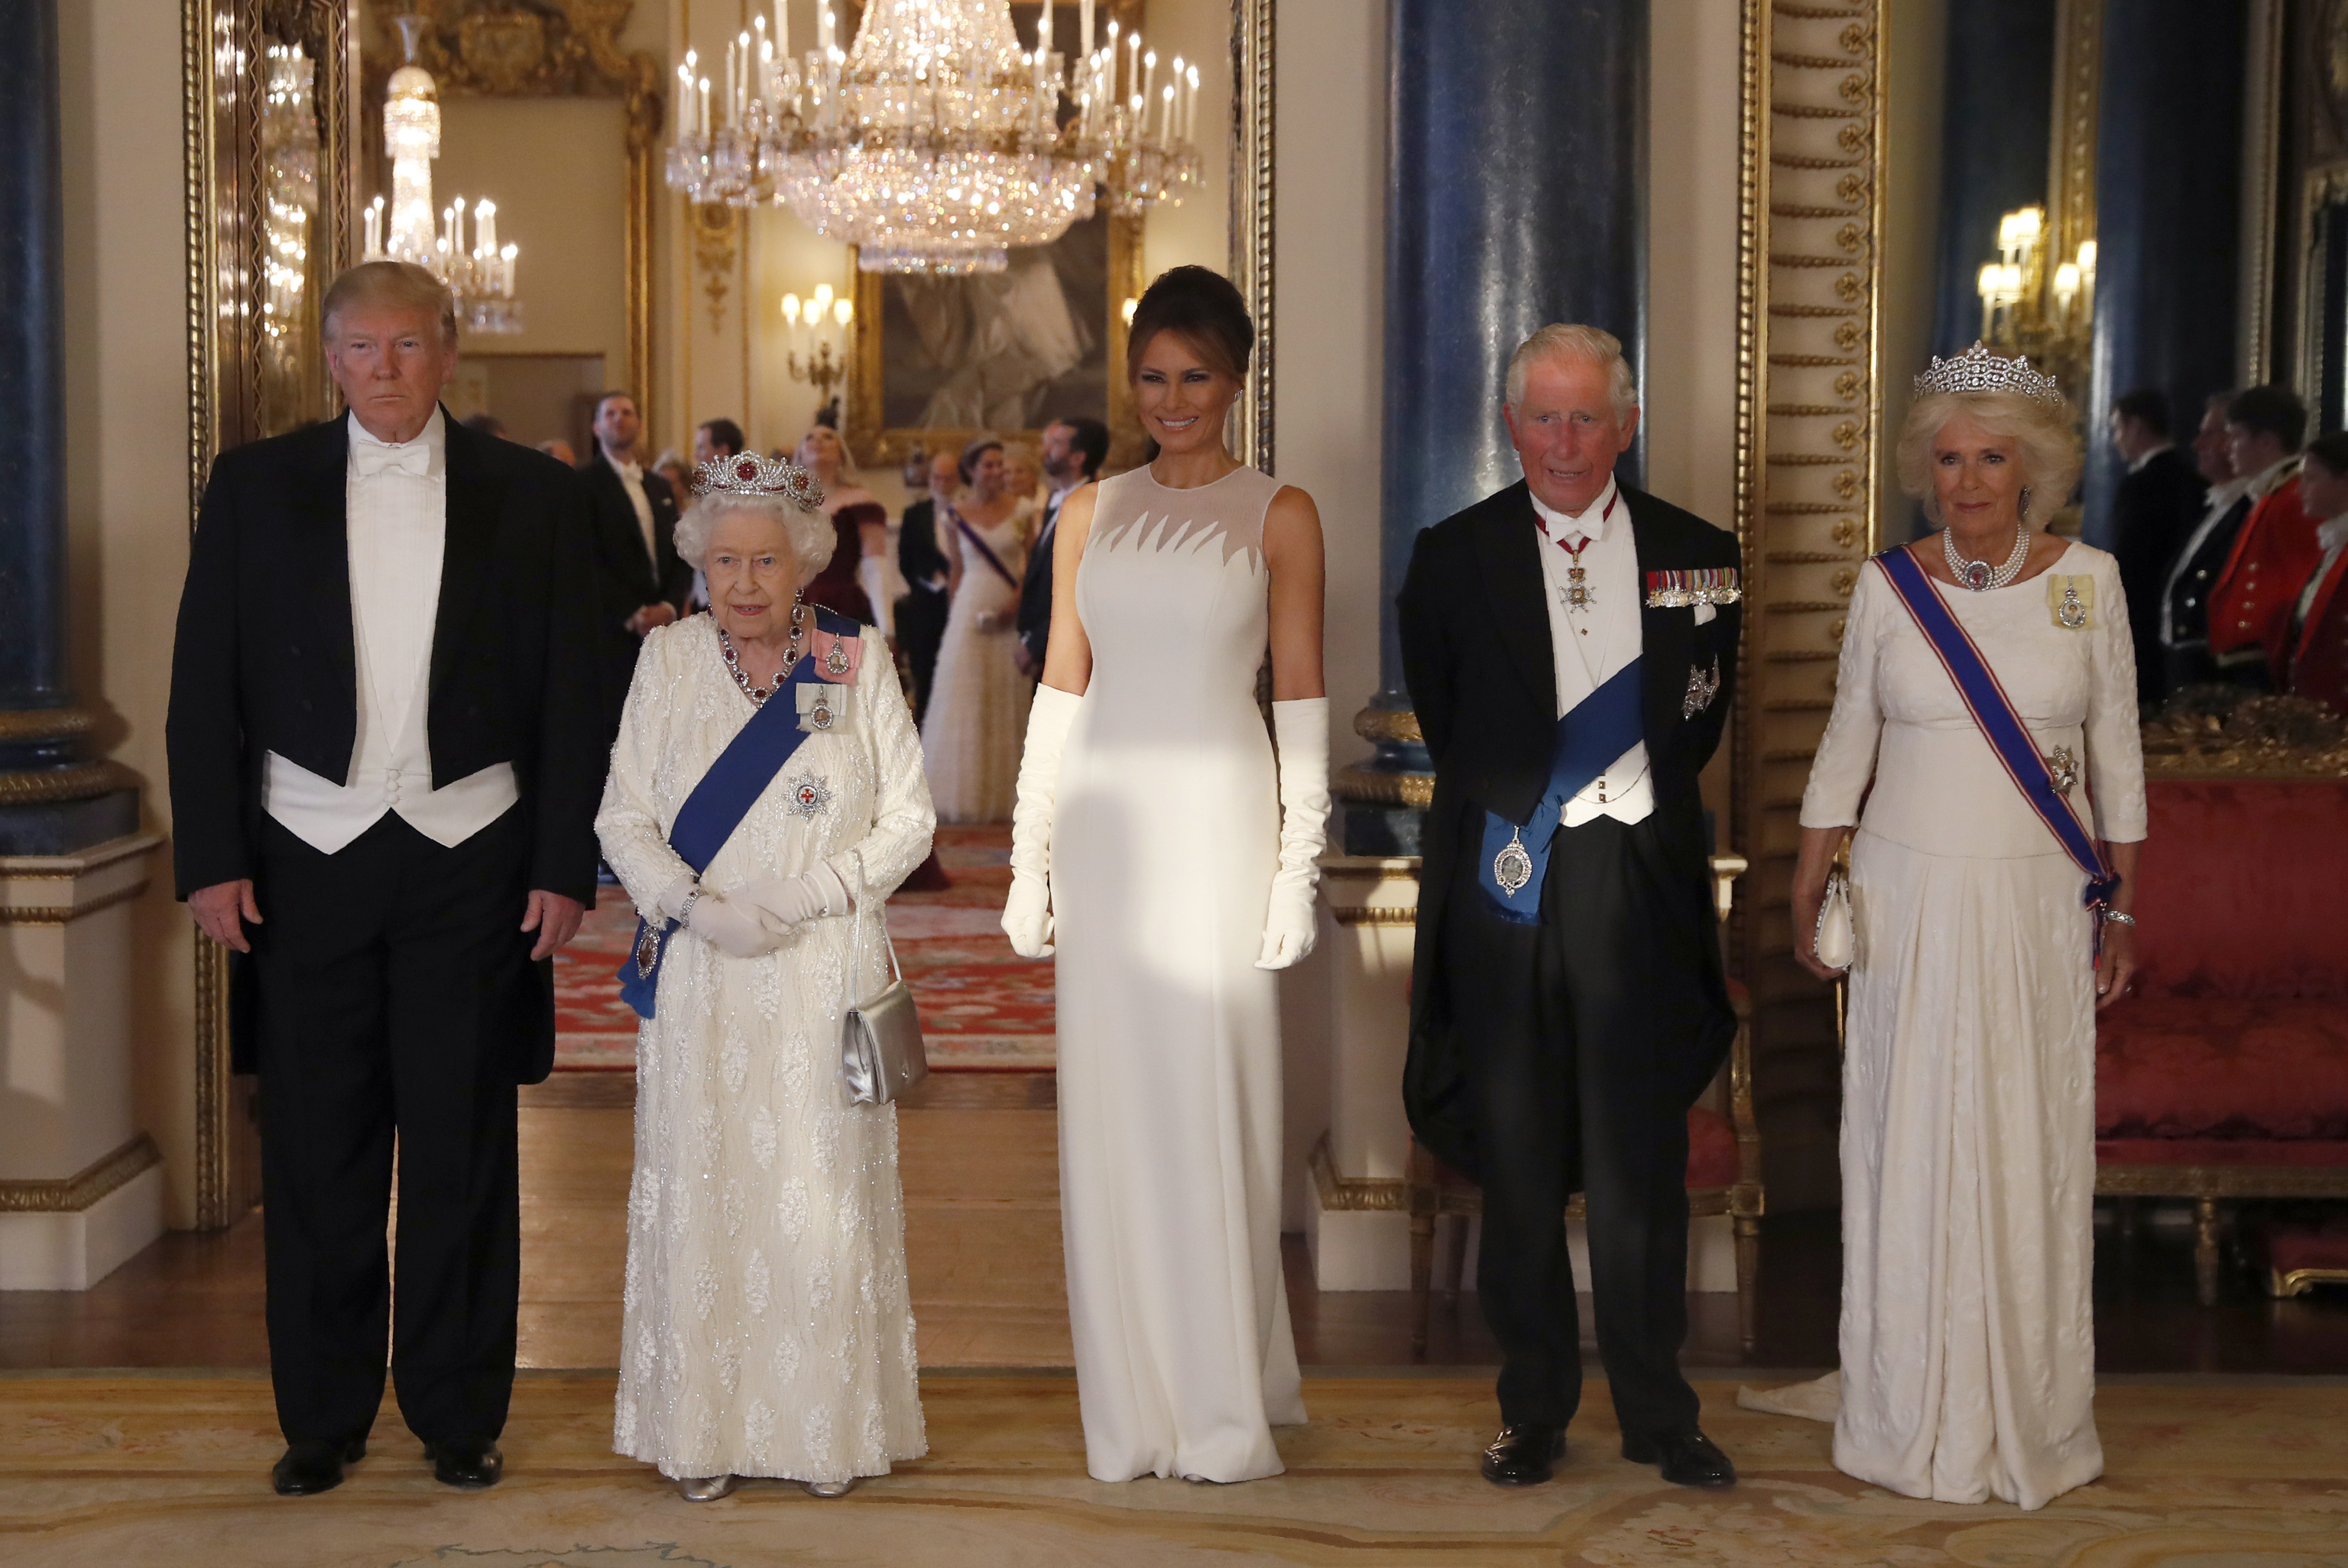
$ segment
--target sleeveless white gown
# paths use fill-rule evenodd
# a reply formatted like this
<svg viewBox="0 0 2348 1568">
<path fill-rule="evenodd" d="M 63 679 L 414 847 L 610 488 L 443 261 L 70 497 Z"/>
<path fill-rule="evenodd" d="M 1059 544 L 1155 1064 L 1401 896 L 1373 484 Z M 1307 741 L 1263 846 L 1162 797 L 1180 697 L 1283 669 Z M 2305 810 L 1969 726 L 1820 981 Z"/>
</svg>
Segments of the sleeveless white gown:
<svg viewBox="0 0 2348 1568">
<path fill-rule="evenodd" d="M 1020 586 L 994 570 L 966 538 L 957 538 L 963 562 L 961 581 L 949 610 L 922 733 L 924 760 L 939 822 L 982 825 L 1009 821 L 1015 800 L 1017 770 L 1035 684 L 1013 661 Z M 993 528 L 973 527 L 1008 573 L 1024 574 L 1025 553 L 1022 534 L 1031 509 L 1023 504 Z M 955 527 L 955 513 L 946 506 L 937 520 L 941 536 Z M 992 630 L 980 630 L 979 615 L 990 610 L 998 618 Z"/>
<path fill-rule="evenodd" d="M 1262 521 L 1279 482 L 1246 467 L 1197 489 L 1165 489 L 1144 468 L 1104 482 L 1076 580 L 1076 607 L 1093 648 L 1094 670 L 1063 753 L 1051 862 L 1056 922 L 1061 1174 L 1068 1292 L 1089 1473 L 1107 1481 L 1154 1473 L 1235 1482 L 1282 1471 L 1269 1427 L 1306 1420 L 1282 1273 L 1279 1228 L 1282 1088 L 1275 974 L 1254 968 L 1277 858 L 1280 821 L 1274 755 L 1254 692 L 1269 634 Z"/>
</svg>

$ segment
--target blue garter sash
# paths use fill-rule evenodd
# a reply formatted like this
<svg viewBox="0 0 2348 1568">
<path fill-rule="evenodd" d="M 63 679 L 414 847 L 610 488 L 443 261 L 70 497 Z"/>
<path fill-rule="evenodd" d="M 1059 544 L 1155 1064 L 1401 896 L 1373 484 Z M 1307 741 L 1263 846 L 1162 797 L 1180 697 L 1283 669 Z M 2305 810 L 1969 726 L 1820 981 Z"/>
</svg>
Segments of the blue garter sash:
<svg viewBox="0 0 2348 1568">
<path fill-rule="evenodd" d="M 818 659 L 805 653 L 778 690 L 770 694 L 697 783 L 679 810 L 668 835 L 671 845 L 697 876 L 704 872 L 749 811 L 808 736 L 798 726 L 797 689 L 824 680 Z M 660 967 L 677 924 L 664 917 L 656 929 L 641 915 L 636 938 L 618 971 L 622 998 L 642 1020 L 654 1019 Z M 839 637 L 860 636 L 861 628 L 852 619 L 812 606 L 816 630 Z M 649 950 L 650 963 L 641 964 L 638 955 Z"/>
<path fill-rule="evenodd" d="M 1492 908 L 1502 917 L 1517 924 L 1537 924 L 1542 885 L 1564 805 L 1643 740 L 1641 661 L 1635 658 L 1558 720 L 1550 779 L 1526 825 L 1487 811 L 1478 865 L 1478 881 Z M 1500 874 L 1505 855 L 1523 877 L 1512 887 L 1504 884 Z"/>
<path fill-rule="evenodd" d="M 2075 812 L 2055 787 L 2050 768 L 1982 655 L 1909 549 L 1896 547 L 1874 558 L 1949 674 L 1976 723 L 2022 794 L 2087 878 L 2082 903 L 2099 911 L 2117 889 L 2118 880 Z"/>
</svg>

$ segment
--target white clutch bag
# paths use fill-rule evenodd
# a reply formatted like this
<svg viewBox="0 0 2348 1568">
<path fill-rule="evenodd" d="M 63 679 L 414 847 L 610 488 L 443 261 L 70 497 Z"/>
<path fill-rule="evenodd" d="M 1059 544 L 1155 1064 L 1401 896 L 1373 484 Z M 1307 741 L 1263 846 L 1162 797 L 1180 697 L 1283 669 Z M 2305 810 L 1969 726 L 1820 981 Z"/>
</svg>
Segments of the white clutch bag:
<svg viewBox="0 0 2348 1568">
<path fill-rule="evenodd" d="M 1838 866 L 1830 871 L 1814 930 L 1815 948 L 1818 960 L 1828 968 L 1849 969 L 1855 958 L 1855 930 L 1848 874 Z"/>
</svg>

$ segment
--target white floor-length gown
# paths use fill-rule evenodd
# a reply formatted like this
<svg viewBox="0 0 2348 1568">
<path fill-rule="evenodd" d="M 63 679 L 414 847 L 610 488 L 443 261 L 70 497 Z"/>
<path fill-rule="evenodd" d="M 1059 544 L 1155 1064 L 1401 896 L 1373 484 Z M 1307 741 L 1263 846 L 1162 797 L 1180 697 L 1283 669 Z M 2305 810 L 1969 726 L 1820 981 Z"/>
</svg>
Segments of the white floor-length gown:
<svg viewBox="0 0 2348 1568">
<path fill-rule="evenodd" d="M 1015 802 L 1017 769 L 1035 682 L 1013 662 L 1020 586 L 995 570 L 964 538 L 957 538 L 963 567 L 940 649 L 921 739 L 939 821 L 969 824 L 1008 822 Z M 1022 535 L 1030 510 L 1024 504 L 991 528 L 973 527 L 1014 580 L 1024 573 L 1025 556 Z M 936 526 L 942 538 L 957 522 L 952 505 L 941 502 Z M 987 630 L 979 627 L 982 615 L 994 617 Z"/>
<path fill-rule="evenodd" d="M 1857 945 L 1847 1017 L 1842 1137 L 1844 1266 L 1835 1461 L 1844 1471 L 1906 1495 L 1965 1503 L 1996 1497 L 2033 1509 L 2100 1474 L 2091 1304 L 2096 1035 L 2090 917 L 2080 903 L 2085 877 L 2021 796 L 1879 567 L 1861 569 L 1842 644 L 1836 701 L 1800 815 L 1804 827 L 1859 824 L 1850 856 Z M 1933 585 L 1985 658 L 2044 753 L 2067 751 L 2079 777 L 2068 798 L 2099 840 L 2141 840 L 2147 820 L 2127 613 L 2113 557 L 2075 543 L 2046 574 L 1984 593 Z M 2093 624 L 2068 629 L 2058 615 L 2064 586 L 2075 585 Z"/>
<path fill-rule="evenodd" d="M 1280 1257 L 1281 1065 L 1275 974 L 1254 968 L 1278 858 L 1280 821 L 1274 757 L 1254 691 L 1269 633 L 1262 521 L 1279 482 L 1250 468 L 1191 490 L 1160 487 L 1145 467 L 1103 484 L 1075 589 L 1095 663 L 1063 755 L 1050 865 L 1056 923 L 1062 1204 L 1071 1316 L 1089 1473 L 1108 1481 L 1154 1473 L 1235 1482 L 1282 1471 L 1269 1427 L 1305 1420 Z"/>
<path fill-rule="evenodd" d="M 885 984 L 889 967 L 874 925 L 865 926 L 861 973 L 851 980 L 852 919 L 806 922 L 771 956 L 736 960 L 685 929 L 672 937 L 659 979 L 656 1018 L 641 1025 L 615 1449 L 676 1478 L 732 1474 L 830 1481 L 877 1474 L 926 1451 L 907 1273 L 894 1107 L 851 1104 L 839 1079 L 842 1005 L 851 982 L 864 998 Z M 928 853 L 932 823 L 911 723 L 884 642 L 867 633 L 848 725 L 806 738 L 702 876 L 712 890 L 803 873 L 822 858 L 856 888 L 860 859 L 868 921 L 881 918 L 880 902 Z M 687 869 L 665 841 L 679 807 L 755 711 L 724 667 L 713 620 L 702 614 L 650 634 L 640 657 L 596 826 L 608 861 L 642 910 Z"/>
</svg>

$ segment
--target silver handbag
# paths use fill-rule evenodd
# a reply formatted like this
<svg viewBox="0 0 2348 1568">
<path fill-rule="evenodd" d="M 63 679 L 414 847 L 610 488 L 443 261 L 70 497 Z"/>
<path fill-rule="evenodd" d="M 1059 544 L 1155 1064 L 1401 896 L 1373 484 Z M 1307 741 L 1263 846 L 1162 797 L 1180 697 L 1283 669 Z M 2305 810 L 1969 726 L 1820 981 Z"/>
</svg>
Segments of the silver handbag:
<svg viewBox="0 0 2348 1568">
<path fill-rule="evenodd" d="M 913 997 L 903 978 L 883 916 L 883 940 L 889 954 L 891 980 L 874 996 L 860 1003 L 852 1000 L 844 1012 L 841 1076 L 855 1103 L 891 1103 L 928 1075 L 929 1070 Z M 869 900 L 864 895 L 860 857 L 856 930 L 849 981 L 852 988 L 860 973 L 863 933 Z"/>
<path fill-rule="evenodd" d="M 1848 875 L 1840 866 L 1831 868 L 1814 930 L 1814 949 L 1818 961 L 1827 968 L 1848 970 L 1855 959 L 1855 925 Z"/>
</svg>

